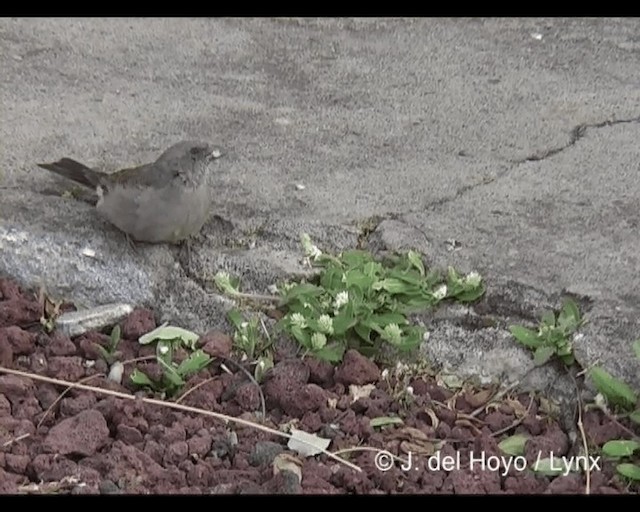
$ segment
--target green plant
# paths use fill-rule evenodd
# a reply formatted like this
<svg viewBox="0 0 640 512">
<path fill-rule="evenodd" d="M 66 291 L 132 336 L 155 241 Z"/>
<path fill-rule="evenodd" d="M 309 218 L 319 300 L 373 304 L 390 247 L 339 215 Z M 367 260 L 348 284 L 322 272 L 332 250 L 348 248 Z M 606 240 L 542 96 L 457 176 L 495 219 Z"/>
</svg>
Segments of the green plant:
<svg viewBox="0 0 640 512">
<path fill-rule="evenodd" d="M 585 322 L 581 317 L 578 307 L 572 299 L 567 299 L 563 304 L 562 308 L 557 314 L 551 311 L 545 312 L 542 316 L 537 331 L 518 325 L 510 325 L 510 331 L 517 341 L 534 350 L 534 361 L 536 365 L 543 365 L 554 356 L 559 358 L 565 365 L 572 365 L 575 361 L 573 353 L 572 338 L 575 333 Z"/>
<path fill-rule="evenodd" d="M 111 331 L 110 336 L 109 344 L 105 347 L 97 343 L 94 344 L 96 349 L 99 351 L 102 357 L 108 364 L 112 364 L 117 357 L 117 348 L 119 343 L 121 339 L 121 331 L 120 327 L 117 323 Z"/>
<path fill-rule="evenodd" d="M 632 424 L 640 425 L 640 406 L 638 402 L 639 394 L 624 382 L 614 377 L 605 370 L 599 367 L 592 367 L 588 373 L 600 395 L 596 400 L 596 405 L 606 414 L 617 422 L 627 416 Z M 618 461 L 616 468 L 618 473 L 629 480 L 640 482 L 640 437 L 629 431 L 631 439 L 618 439 L 609 441 L 602 446 L 602 451 L 604 455 Z M 633 348 L 637 358 L 640 360 L 640 339 L 633 343 Z"/>
<path fill-rule="evenodd" d="M 266 328 L 257 316 L 253 316 L 247 321 L 238 310 L 234 309 L 227 314 L 228 318 L 233 325 L 235 329 L 233 336 L 233 342 L 234 346 L 241 354 L 255 365 L 254 377 L 257 382 L 261 382 L 266 371 L 273 367 L 273 359 L 268 350 L 271 344 Z M 264 338 L 261 333 L 265 334 Z"/>
<path fill-rule="evenodd" d="M 211 357 L 200 349 L 195 349 L 198 338 L 196 334 L 178 327 L 168 326 L 166 324 L 139 338 L 139 343 L 143 344 L 156 343 L 156 361 L 162 370 L 162 377 L 158 379 L 153 379 L 137 368 L 133 371 L 130 377 L 133 383 L 139 386 L 147 387 L 172 397 L 177 392 L 186 384 L 186 380 L 206 367 L 211 361 Z M 175 352 L 181 348 L 186 349 L 188 354 L 180 363 L 174 360 Z"/>
<path fill-rule="evenodd" d="M 278 329 L 287 333 L 297 341 L 305 353 L 332 362 L 340 362 L 346 349 L 353 348 L 368 356 L 377 356 L 384 344 L 388 344 L 401 351 L 410 351 L 420 344 L 425 333 L 421 328 L 411 324 L 408 314 L 433 307 L 447 298 L 470 303 L 482 296 L 485 290 L 482 279 L 475 271 L 463 276 L 450 267 L 445 275 L 425 269 L 421 256 L 415 250 L 379 261 L 370 253 L 359 250 L 346 251 L 336 256 L 325 254 L 312 244 L 308 235 L 302 235 L 302 244 L 308 261 L 320 270 L 314 279 L 297 283 L 287 283 L 279 288 L 277 300 L 284 315 L 277 325 Z M 247 297 L 237 291 L 237 284 L 226 274 L 217 274 L 216 283 L 220 289 L 237 297 Z"/>
</svg>

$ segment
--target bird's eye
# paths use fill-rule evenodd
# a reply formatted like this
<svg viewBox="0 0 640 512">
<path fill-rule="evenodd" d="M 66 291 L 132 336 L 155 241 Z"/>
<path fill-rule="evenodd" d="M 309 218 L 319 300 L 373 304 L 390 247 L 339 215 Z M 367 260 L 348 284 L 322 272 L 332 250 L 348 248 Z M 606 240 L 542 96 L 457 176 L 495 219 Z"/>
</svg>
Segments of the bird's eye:
<svg viewBox="0 0 640 512">
<path fill-rule="evenodd" d="M 199 147 L 192 147 L 190 150 L 191 155 L 195 156 L 201 152 L 201 148 Z"/>
</svg>

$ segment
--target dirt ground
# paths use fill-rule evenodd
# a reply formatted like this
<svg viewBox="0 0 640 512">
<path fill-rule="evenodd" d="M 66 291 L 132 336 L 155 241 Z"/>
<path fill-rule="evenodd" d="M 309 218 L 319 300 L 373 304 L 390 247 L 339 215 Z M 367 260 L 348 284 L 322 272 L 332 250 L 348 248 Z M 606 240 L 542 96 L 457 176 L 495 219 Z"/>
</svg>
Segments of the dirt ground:
<svg viewBox="0 0 640 512">
<path fill-rule="evenodd" d="M 548 477 L 532 471 L 538 459 L 554 455 L 557 464 L 578 452 L 582 439 L 573 439 L 547 414 L 539 401 L 527 394 L 509 394 L 488 405 L 493 390 L 468 389 L 456 392 L 437 384 L 436 377 L 394 369 L 388 372 L 355 352 L 348 352 L 339 368 L 310 359 L 302 360 L 284 350 L 276 355 L 275 365 L 258 388 L 233 361 L 229 336 L 220 332 L 204 333 L 199 343 L 208 354 L 222 357 L 189 380 L 186 390 L 201 385 L 183 397 L 181 404 L 255 422 L 283 432 L 288 425 L 331 441 L 327 451 L 351 450 L 338 455 L 361 468 L 361 472 L 325 454 L 305 457 L 287 447 L 288 439 L 253 427 L 143 402 L 152 394 L 135 388 L 128 377 L 135 366 L 150 375 L 161 371 L 153 361 L 126 365 L 122 385 L 107 379 L 108 366 L 96 350 L 95 343 L 106 346 L 110 338 L 105 333 L 90 332 L 73 339 L 56 332 L 46 334 L 40 323 L 42 308 L 35 293 L 23 290 L 9 279 L 0 279 L 0 366 L 71 382 L 83 381 L 89 386 L 137 395 L 135 401 L 85 390 L 67 388 L 0 371 L 0 493 L 153 493 L 234 494 L 274 493 L 403 494 L 419 493 L 472 494 L 615 493 L 638 493 L 616 476 L 614 464 L 600 459 L 586 471 Z M 122 362 L 151 354 L 154 350 L 137 342 L 139 337 L 156 327 L 153 311 L 137 308 L 121 325 L 123 339 L 118 346 Z M 584 413 L 584 428 L 590 448 L 625 435 L 621 427 L 596 410 Z M 523 455 L 508 466 L 510 458 L 497 447 L 501 440 L 518 433 L 530 436 Z M 375 425 L 384 417 L 401 417 L 402 423 Z M 266 406 L 266 417 L 261 420 L 262 396 Z"/>
</svg>

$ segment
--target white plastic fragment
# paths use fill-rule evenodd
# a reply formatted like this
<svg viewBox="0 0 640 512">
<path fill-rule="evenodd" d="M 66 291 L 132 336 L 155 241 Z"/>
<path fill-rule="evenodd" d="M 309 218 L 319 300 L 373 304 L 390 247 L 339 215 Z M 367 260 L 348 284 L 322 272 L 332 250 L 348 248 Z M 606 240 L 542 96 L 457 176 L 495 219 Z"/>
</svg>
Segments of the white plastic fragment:
<svg viewBox="0 0 640 512">
<path fill-rule="evenodd" d="M 122 384 L 122 378 L 124 370 L 124 365 L 120 362 L 115 362 L 111 367 L 108 375 L 108 379 L 118 383 L 118 384 Z"/>
<path fill-rule="evenodd" d="M 73 337 L 80 335 L 91 330 L 100 330 L 108 326 L 118 323 L 133 311 L 133 306 L 123 303 L 116 303 L 79 311 L 65 313 L 56 319 L 56 328 L 68 336 Z"/>
</svg>

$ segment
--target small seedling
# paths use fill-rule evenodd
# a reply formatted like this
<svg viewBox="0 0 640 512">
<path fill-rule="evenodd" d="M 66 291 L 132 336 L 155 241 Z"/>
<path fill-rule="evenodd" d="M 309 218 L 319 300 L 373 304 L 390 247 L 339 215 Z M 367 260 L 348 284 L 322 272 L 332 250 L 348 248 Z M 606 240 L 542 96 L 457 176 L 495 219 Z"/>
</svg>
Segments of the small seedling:
<svg viewBox="0 0 640 512">
<path fill-rule="evenodd" d="M 268 334 L 264 325 L 256 315 L 246 321 L 239 310 L 231 310 L 227 315 L 229 320 L 233 325 L 235 329 L 233 336 L 233 342 L 234 346 L 242 355 L 242 357 L 255 364 L 254 378 L 259 383 L 262 381 L 265 374 L 274 365 L 272 356 L 268 350 L 271 344 Z"/>
<path fill-rule="evenodd" d="M 97 343 L 94 344 L 96 349 L 99 351 L 103 359 L 110 365 L 116 360 L 117 356 L 117 348 L 119 343 L 121 339 L 121 331 L 120 326 L 116 324 L 111 331 L 109 343 L 106 348 L 101 345 Z"/>
<path fill-rule="evenodd" d="M 166 324 L 138 339 L 141 344 L 156 342 L 156 361 L 162 369 L 163 373 L 162 378 L 158 380 L 152 379 L 138 368 L 133 371 L 130 378 L 134 384 L 152 389 L 170 396 L 174 395 L 185 385 L 188 378 L 205 368 L 211 361 L 211 357 L 200 349 L 194 349 L 199 338 L 196 334 L 178 327 L 168 326 Z M 178 364 L 174 359 L 174 352 L 181 347 L 192 352 Z"/>
<path fill-rule="evenodd" d="M 266 351 L 271 344 L 270 340 L 265 340 L 263 335 L 267 332 L 262 327 L 260 320 L 257 316 L 253 316 L 249 320 L 245 320 L 242 314 L 239 310 L 233 309 L 226 315 L 235 329 L 233 336 L 234 347 L 252 361 L 256 359 Z"/>
<path fill-rule="evenodd" d="M 577 305 L 570 298 L 564 302 L 562 309 L 557 315 L 553 312 L 547 312 L 543 314 L 537 331 L 518 325 L 510 326 L 510 332 L 520 343 L 534 350 L 534 361 L 536 365 L 541 365 L 546 363 L 554 356 L 559 358 L 564 364 L 569 366 L 575 362 L 572 344 L 572 338 L 575 333 L 585 322 L 581 317 Z"/>
</svg>

